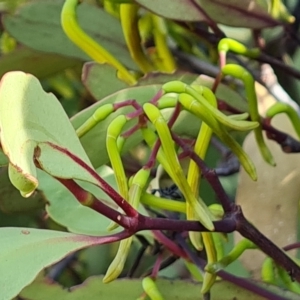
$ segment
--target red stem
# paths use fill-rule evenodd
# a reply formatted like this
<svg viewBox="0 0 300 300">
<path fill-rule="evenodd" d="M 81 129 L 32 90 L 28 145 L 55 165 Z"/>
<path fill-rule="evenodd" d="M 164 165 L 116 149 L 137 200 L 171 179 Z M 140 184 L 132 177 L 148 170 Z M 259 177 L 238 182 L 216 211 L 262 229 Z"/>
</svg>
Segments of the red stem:
<svg viewBox="0 0 300 300">
<path fill-rule="evenodd" d="M 161 231 L 156 230 L 152 230 L 152 232 L 157 241 L 164 245 L 172 254 L 185 259 L 188 259 L 188 256 L 182 248 L 181 248 L 175 243 L 170 239 L 164 235 Z"/>
<path fill-rule="evenodd" d="M 162 253 L 159 253 L 154 265 L 151 273 L 151 278 L 156 279 L 158 275 L 158 271 L 159 272 L 162 261 Z"/>
<path fill-rule="evenodd" d="M 132 106 L 136 110 L 138 110 L 142 108 L 140 104 L 134 99 L 129 99 L 131 100 L 126 100 L 118 103 L 114 103 L 113 106 L 115 110 L 119 110 L 117 109 L 128 106 Z"/>
<path fill-rule="evenodd" d="M 78 157 L 72 153 L 67 149 L 59 146 L 49 142 L 47 144 L 58 151 L 62 152 L 83 168 L 85 170 L 97 181 L 99 187 L 124 211 L 127 216 L 137 219 L 138 213 L 124 198 L 120 195 L 104 180 L 98 175 L 96 171 Z"/>
<path fill-rule="evenodd" d="M 203 160 L 195 153 L 191 147 L 183 142 L 177 135 L 172 132 L 172 136 L 173 140 L 177 143 L 190 158 L 195 161 L 195 162 L 201 170 L 203 175 L 212 187 L 218 197 L 219 200 L 222 205 L 223 208 L 225 213 L 231 212 L 233 207 L 233 203 L 232 203 L 227 195 L 224 190 L 214 170 L 207 167 Z"/>
<path fill-rule="evenodd" d="M 157 103 L 160 98 L 161 98 L 163 94 L 163 90 L 159 90 L 155 96 L 150 100 L 150 103 L 155 104 Z"/>
<path fill-rule="evenodd" d="M 66 179 L 55 177 L 55 179 L 56 179 L 66 187 L 76 198 L 81 204 L 86 205 L 93 201 L 92 198 L 93 196 L 88 192 L 83 189 L 72 179 Z"/>
<path fill-rule="evenodd" d="M 129 217 L 122 214 L 116 210 L 110 207 L 101 201 L 96 198 L 88 192 L 83 189 L 72 179 L 67 179 L 55 178 L 60 182 L 73 194 L 80 203 L 96 211 L 102 215 L 107 216 L 112 220 L 121 226 L 127 229 L 131 232 L 131 220 Z"/>
</svg>

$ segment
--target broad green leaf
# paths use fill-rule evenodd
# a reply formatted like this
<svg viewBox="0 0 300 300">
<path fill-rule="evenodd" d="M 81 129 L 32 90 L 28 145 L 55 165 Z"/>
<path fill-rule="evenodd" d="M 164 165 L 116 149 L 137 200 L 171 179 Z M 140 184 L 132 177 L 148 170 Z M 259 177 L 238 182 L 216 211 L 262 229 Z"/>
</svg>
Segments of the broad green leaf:
<svg viewBox="0 0 300 300">
<path fill-rule="evenodd" d="M 151 1 L 143 0 L 136 0 L 134 1 L 151 11 L 165 18 L 183 21 L 203 21 L 207 20 L 206 13 L 214 22 L 236 27 L 257 28 L 273 27 L 281 24 L 268 14 L 269 6 L 269 2 L 266 0 L 242 0 L 238 1 L 234 0 L 197 0 L 193 1 L 189 0 L 187 1 L 175 0 L 155 0 Z"/>
<path fill-rule="evenodd" d="M 45 199 L 42 197 L 41 193 L 37 192 L 32 195 L 27 199 L 21 196 L 19 192 L 11 183 L 8 176 L 7 168 L 2 168 L 0 171 L 0 210 L 6 214 L 13 214 L 30 212 L 39 209 L 44 208 L 46 203 Z"/>
<path fill-rule="evenodd" d="M 184 0 L 186 1 L 178 0 L 154 0 L 150 1 L 144 0 L 133 0 L 137 3 L 156 14 L 169 19 L 173 19 L 183 21 L 205 21 L 206 19 L 205 15 L 198 9 L 196 4 L 191 0 Z"/>
<path fill-rule="evenodd" d="M 91 60 L 87 55 L 69 40 L 63 31 L 60 22 L 60 16 L 64 0 L 40 0 L 21 6 L 15 15 L 6 15 L 3 21 L 5 28 L 11 36 L 21 43 L 33 49 L 50 53 L 55 53 L 66 56 L 80 59 L 86 61 Z M 125 65 L 131 69 L 138 69 L 129 55 L 120 24 L 118 20 L 101 9 L 83 2 L 78 7 L 78 20 L 83 29 L 95 40 L 116 57 Z"/>
<path fill-rule="evenodd" d="M 45 93 L 37 79 L 32 75 L 17 71 L 5 74 L 1 80 L 0 91 L 0 127 L 1 131 L 0 136 L 3 151 L 8 157 L 10 162 L 9 167 L 9 174 L 13 184 L 19 189 L 24 196 L 28 196 L 34 191 L 38 184 L 36 169 L 34 158 L 38 161 L 42 169 L 54 176 L 64 178 L 74 178 L 96 183 L 95 179 L 80 165 L 73 160 L 65 151 L 69 151 L 74 155 L 79 158 L 87 165 L 91 167 L 90 161 L 85 153 L 67 116 L 61 105 L 54 95 Z M 58 148 L 59 146 L 63 151 Z"/>
<path fill-rule="evenodd" d="M 117 73 L 116 69 L 109 65 L 105 64 L 102 65 L 98 63 L 94 62 L 88 62 L 84 64 L 82 71 L 82 80 L 88 91 L 92 94 L 95 99 L 100 100 L 120 90 L 124 89 L 128 87 L 124 82 L 117 78 L 116 73 Z M 198 76 L 198 75 L 186 72 L 177 71 L 172 74 L 166 74 L 155 72 L 147 74 L 143 77 L 139 78 L 137 85 L 163 84 L 169 81 L 176 80 L 180 80 L 188 84 L 192 83 Z"/>
<path fill-rule="evenodd" d="M 195 0 L 195 4 L 196 3 L 207 13 L 209 17 L 217 23 L 235 27 L 241 27 L 257 29 L 261 28 L 278 26 L 280 23 L 271 17 L 268 13 L 268 2 L 261 0 L 242 0 L 238 1 L 234 0 Z"/>
<path fill-rule="evenodd" d="M 73 58 L 61 56 L 61 55 L 42 52 L 33 50 L 24 46 L 22 46 L 17 48 L 13 51 L 7 54 L 0 56 L 0 78 L 7 72 L 16 70 L 30 73 L 39 78 L 44 78 L 67 68 L 77 66 L 82 64 L 81 60 Z"/>
<path fill-rule="evenodd" d="M 149 73 L 139 79 L 138 84 L 139 85 L 161 84 L 167 83 L 167 82 L 175 80 L 179 80 L 187 84 L 191 84 L 198 76 L 198 74 L 191 73 L 183 71 L 178 70 L 171 74 L 167 74 L 156 72 Z"/>
<path fill-rule="evenodd" d="M 117 70 L 113 67 L 107 64 L 102 65 L 98 63 L 94 62 L 88 62 L 84 64 L 82 71 L 82 81 L 87 89 L 95 99 L 100 100 L 107 96 L 108 96 L 120 90 L 124 89 L 129 86 L 117 77 Z"/>
<path fill-rule="evenodd" d="M 11 299 L 17 295 L 24 287 L 31 283 L 40 271 L 49 266 L 55 263 L 74 251 L 90 246 L 103 244 L 108 242 L 108 238 L 104 237 L 95 237 L 79 235 L 68 233 L 48 230 L 44 230 L 28 228 L 8 228 L 0 228 L 0 266 L 1 264 L 0 281 L 1 290 L 0 299 L 2 300 Z"/>
<path fill-rule="evenodd" d="M 83 234 L 96 236 L 112 234 L 106 230 L 111 221 L 109 219 L 88 207 L 82 205 L 68 189 L 58 181 L 46 173 L 39 170 L 38 172 L 38 176 L 40 183 L 40 188 L 46 199 L 48 204 L 46 207 L 47 212 L 52 219 L 57 223 L 67 228 L 71 233 Z M 86 183 L 76 182 L 86 190 L 94 194 L 99 199 L 112 207 L 117 208 L 113 201 L 100 189 L 93 185 Z M 113 187 L 116 188 L 116 185 L 112 171 L 108 166 L 104 166 L 98 170 L 98 174 Z"/>
<path fill-rule="evenodd" d="M 107 284 L 102 283 L 102 276 L 95 276 L 87 279 L 84 283 L 69 290 L 64 289 L 63 287 L 55 283 L 50 283 L 45 279 L 39 278 L 29 286 L 22 291 L 19 296 L 29 300 L 50 300 L 54 299 L 65 300 L 76 300 L 87 299 L 91 300 L 106 299 L 110 299 L 115 300 L 120 299 L 127 300 L 138 299 L 143 293 L 142 284 L 140 279 L 119 279 Z M 164 299 L 192 300 L 201 299 L 200 292 L 201 288 L 201 284 L 186 280 L 172 280 L 157 278 L 156 284 Z M 230 300 L 235 299 L 246 300 L 263 300 L 264 298 L 231 283 L 223 281 L 218 281 L 212 286 L 210 300 Z M 299 296 L 290 292 L 282 290 L 276 287 L 264 285 L 264 287 L 269 289 L 279 296 L 292 300 L 297 300 Z"/>
</svg>

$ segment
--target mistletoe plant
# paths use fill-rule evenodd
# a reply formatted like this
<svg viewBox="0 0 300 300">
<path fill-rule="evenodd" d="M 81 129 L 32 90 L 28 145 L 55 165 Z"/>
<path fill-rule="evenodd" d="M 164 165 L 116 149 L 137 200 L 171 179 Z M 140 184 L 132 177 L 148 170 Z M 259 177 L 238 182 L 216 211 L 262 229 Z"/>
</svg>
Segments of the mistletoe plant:
<svg viewBox="0 0 300 300">
<path fill-rule="evenodd" d="M 77 19 L 77 0 L 65 0 L 61 14 L 61 22 L 65 35 L 96 62 L 116 69 L 119 80 L 126 88 L 106 97 L 78 114 L 70 121 L 54 94 L 45 93 L 37 77 L 18 71 L 9 72 L 2 77 L 0 88 L 0 137 L 3 154 L 1 158 L 3 165 L 8 164 L 9 181 L 27 198 L 40 189 L 47 199 L 46 210 L 49 217 L 59 224 L 66 227 L 71 233 L 43 229 L 21 228 L 1 228 L 0 266 L 3 271 L 0 276 L 1 299 L 11 299 L 34 280 L 39 272 L 77 250 L 97 245 L 119 242 L 118 250 L 103 279 L 104 284 L 116 280 L 123 272 L 134 238 L 141 240 L 148 246 L 159 244 L 161 250 L 150 272 L 142 280 L 143 292 L 134 296 L 140 299 L 164 299 L 163 294 L 160 290 L 158 272 L 164 264 L 163 258 L 166 253 L 172 258 L 181 258 L 195 280 L 200 281 L 199 294 L 208 299 L 219 278 L 239 285 L 257 295 L 271 299 L 286 299 L 267 286 L 231 275 L 223 269 L 238 258 L 246 249 L 259 249 L 267 255 L 262 271 L 263 281 L 277 286 L 277 273 L 289 290 L 299 294 L 300 268 L 297 262 L 265 236 L 243 216 L 242 208 L 231 201 L 220 182 L 217 171 L 208 167 L 204 161 L 213 136 L 217 137 L 234 155 L 252 180 L 257 180 L 256 169 L 250 158 L 233 136 L 231 132 L 254 132 L 257 145 L 264 160 L 275 168 L 276 163 L 265 141 L 264 130 L 268 138 L 275 140 L 287 152 L 299 152 L 299 142 L 271 126 L 271 119 L 278 114 L 285 113 L 292 123 L 300 140 L 300 121 L 296 112 L 287 104 L 277 103 L 268 110 L 265 119 L 259 115 L 254 78 L 247 69 L 239 65 L 225 62 L 228 50 L 252 59 L 264 57 L 259 48 L 249 49 L 237 41 L 227 38 L 219 39 L 217 49 L 219 58 L 220 72 L 213 81 L 206 82 L 196 75 L 188 84 L 175 74 L 172 80 L 168 76 L 164 83 L 144 85 L 142 75 L 156 71 L 171 74 L 177 69 L 176 62 L 167 44 L 166 20 L 155 14 L 157 8 L 146 1 L 103 1 L 106 12 L 119 17 L 128 51 L 140 70 L 133 72 L 83 30 Z M 235 107 L 230 100 L 226 102 L 219 101 L 216 95 L 225 75 L 242 81 L 248 103 Z M 128 149 L 142 143 L 148 155 L 145 164 L 131 175 L 126 172 L 123 155 Z M 156 169 L 162 169 L 176 187 L 174 191 L 185 201 L 180 201 L 171 194 L 168 198 L 161 189 L 159 197 L 151 192 L 151 180 Z M 203 179 L 207 180 L 215 193 L 220 204 L 207 205 L 207 201 L 199 196 Z M 273 2 L 272 15 L 266 14 L 261 22 L 277 25 L 276 17 L 289 18 L 283 5 Z M 200 8 L 194 13 L 200 13 L 216 33 L 220 31 L 208 12 L 203 11 L 206 1 L 185 1 Z M 239 232 L 244 238 L 225 255 L 223 249 L 228 233 Z M 194 140 L 187 139 L 181 131 L 187 119 L 195 119 Z M 150 34 L 154 37 L 155 53 L 146 53 L 142 47 L 143 37 Z M 145 27 L 138 27 L 140 4 L 154 12 L 143 16 Z M 181 164 L 183 160 L 189 160 L 187 169 Z M 132 274 L 142 258 L 138 257 Z M 187 5 L 174 0 L 179 7 Z M 9 267 L 12 261 L 18 268 Z M 111 168 L 105 165 L 109 161 Z"/>
</svg>

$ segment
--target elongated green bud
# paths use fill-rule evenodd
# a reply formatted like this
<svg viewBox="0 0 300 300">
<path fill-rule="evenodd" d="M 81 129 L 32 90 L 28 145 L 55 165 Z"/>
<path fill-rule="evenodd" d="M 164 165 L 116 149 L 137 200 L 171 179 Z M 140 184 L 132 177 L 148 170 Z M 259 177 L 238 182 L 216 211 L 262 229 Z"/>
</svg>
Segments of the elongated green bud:
<svg viewBox="0 0 300 300">
<path fill-rule="evenodd" d="M 213 118 L 211 114 L 205 112 L 204 108 L 191 96 L 187 94 L 182 93 L 179 97 L 179 101 L 185 109 L 197 116 L 201 119 L 213 129 L 214 133 L 218 135 L 218 136 L 236 155 L 244 168 L 249 175 L 255 181 L 257 178 L 256 170 L 254 165 L 248 156 L 241 147 L 224 128 L 221 127 L 217 120 Z"/>
<path fill-rule="evenodd" d="M 164 95 L 158 100 L 157 105 L 158 108 L 161 109 L 173 107 L 175 107 L 178 101 L 178 96 L 175 96 L 173 97 L 169 95 Z"/>
<path fill-rule="evenodd" d="M 78 0 L 65 0 L 61 14 L 61 24 L 64 31 L 68 38 L 81 49 L 88 54 L 91 58 L 97 62 L 102 63 L 108 63 L 117 69 L 120 76 L 123 79 L 129 84 L 132 85 L 136 84 L 136 80 L 132 74 L 128 71 L 124 65 L 117 60 L 114 56 L 95 41 L 83 31 L 78 22 L 76 12 L 76 8 L 78 4 Z"/>
<path fill-rule="evenodd" d="M 211 273 L 214 273 L 224 268 L 230 264 L 234 261 L 237 260 L 244 251 L 250 249 L 257 249 L 257 247 L 254 243 L 247 239 L 244 239 L 237 243 L 234 247 L 230 252 L 230 253 L 217 262 L 215 263 L 208 264 L 205 268 L 205 270 Z"/>
<path fill-rule="evenodd" d="M 110 266 L 103 280 L 104 283 L 110 282 L 119 276 L 123 269 L 129 252 L 133 237 L 129 238 L 121 241 L 119 247 L 117 254 Z M 148 181 L 150 174 L 150 170 L 142 168 L 135 174 L 132 180 L 129 191 L 129 197 L 128 201 L 132 206 L 133 208 L 137 209 L 139 205 L 141 196 L 144 189 Z"/>
<path fill-rule="evenodd" d="M 197 85 L 189 86 L 179 81 L 172 81 L 163 85 L 162 89 L 163 89 L 165 93 L 169 93 L 173 92 L 181 94 L 182 93 L 186 93 L 190 95 L 200 103 L 209 113 L 221 123 L 230 128 L 241 131 L 246 131 L 251 130 L 258 127 L 260 123 L 255 122 L 239 120 L 239 121 L 233 118 L 228 117 L 218 110 L 215 106 L 216 100 L 214 94 L 206 88 L 198 87 Z M 204 94 L 206 98 L 204 98 Z"/>
<path fill-rule="evenodd" d="M 184 83 L 180 81 L 171 81 L 167 83 L 165 83 L 162 87 L 162 91 L 163 89 L 164 93 L 176 93 L 181 94 L 179 93 L 184 93 L 186 90 L 187 85 Z"/>
<path fill-rule="evenodd" d="M 221 52 L 223 51 L 224 52 L 232 51 L 238 54 L 239 54 L 252 58 L 257 58 L 260 54 L 261 50 L 257 48 L 251 49 L 247 48 L 246 46 L 240 43 L 235 40 L 228 38 L 224 38 L 222 39 L 221 39 L 218 45 L 218 51 Z"/>
<path fill-rule="evenodd" d="M 120 115 L 114 119 L 109 125 L 107 129 L 106 144 L 108 155 L 113 169 L 119 192 L 122 197 L 128 201 L 128 190 L 127 179 L 123 165 L 119 149 L 120 145 L 118 145 L 117 140 L 123 128 L 127 121 L 126 117 L 124 115 Z M 113 222 L 108 226 L 108 230 L 112 230 L 118 227 L 118 223 Z"/>
<path fill-rule="evenodd" d="M 194 264 L 186 260 L 184 262 L 186 267 L 194 279 L 200 282 L 204 281 L 203 280 L 203 277 L 200 269 Z"/>
<path fill-rule="evenodd" d="M 260 123 L 260 118 L 257 106 L 258 106 L 256 94 L 255 89 L 255 83 L 253 78 L 251 74 L 247 70 L 240 66 L 233 64 L 228 64 L 222 68 L 222 75 L 230 75 L 243 81 L 246 90 L 246 94 L 248 99 L 250 116 L 252 121 L 255 121 L 259 123 L 258 127 L 254 129 L 255 137 L 259 148 L 262 155 L 266 162 L 267 162 L 271 165 L 275 166 L 276 165 L 273 157 L 264 140 L 262 132 L 262 127 Z"/>
<path fill-rule="evenodd" d="M 203 242 L 204 243 L 207 257 L 207 263 L 209 264 L 213 264 L 217 262 L 217 253 L 213 238 L 211 233 L 206 232 L 202 232 Z M 214 273 L 205 272 L 204 277 L 201 293 L 203 294 L 207 293 L 215 282 L 216 280 L 217 275 Z"/>
<path fill-rule="evenodd" d="M 266 113 L 266 117 L 272 118 L 276 115 L 282 113 L 286 113 L 289 118 L 299 138 L 300 138 L 300 119 L 297 113 L 290 105 L 283 103 L 276 103 L 270 107 L 267 111 Z"/>
<path fill-rule="evenodd" d="M 218 275 L 207 272 L 205 272 L 203 279 L 203 282 L 201 290 L 201 294 L 205 294 L 205 293 L 209 292 L 209 291 L 215 282 Z"/>
<path fill-rule="evenodd" d="M 225 115 L 220 111 L 209 103 L 206 99 L 195 90 L 191 87 L 187 86 L 186 89 L 186 93 L 187 93 L 197 100 L 200 104 L 204 106 L 207 111 L 221 123 L 226 126 L 233 129 L 241 131 L 246 131 L 251 130 L 258 127 L 260 123 L 256 122 L 246 121 L 241 121 L 243 120 L 238 121 L 229 117 Z"/>
<path fill-rule="evenodd" d="M 114 280 L 120 275 L 123 270 L 126 261 L 130 248 L 133 238 L 134 237 L 130 237 L 121 241 L 119 246 L 118 251 L 113 261 L 110 265 L 103 279 L 103 283 L 108 283 Z"/>
<path fill-rule="evenodd" d="M 124 37 L 130 54 L 133 59 L 137 64 L 143 73 L 148 73 L 154 70 L 143 51 L 142 44 L 138 28 L 138 12 L 139 6 L 133 3 L 120 3 L 120 18 Z"/>
<path fill-rule="evenodd" d="M 224 215 L 224 211 L 223 207 L 219 204 L 215 203 L 216 204 L 212 204 L 208 206 L 209 209 L 212 213 L 217 219 L 222 219 Z"/>
<path fill-rule="evenodd" d="M 117 139 L 127 121 L 126 117 L 124 115 L 120 115 L 111 122 L 108 127 L 107 132 L 107 138 L 106 140 L 107 150 L 115 175 L 119 191 L 119 192 L 123 198 L 128 199 L 128 191 L 127 180 L 123 165 L 119 151 L 119 148 L 117 144 Z"/>
<path fill-rule="evenodd" d="M 209 210 L 203 202 L 198 202 L 192 192 L 188 184 L 182 169 L 179 163 L 173 140 L 172 139 L 170 131 L 166 122 L 157 107 L 149 103 L 145 103 L 143 108 L 148 118 L 152 122 L 156 129 L 160 138 L 163 150 L 163 152 L 169 154 L 165 156 L 165 157 L 170 167 L 169 169 L 165 169 L 173 180 L 175 184 L 179 187 L 183 194 L 186 200 L 192 206 L 195 211 L 197 218 L 204 226 L 210 230 L 214 229 Z"/>
<path fill-rule="evenodd" d="M 273 260 L 269 257 L 267 257 L 264 261 L 262 265 L 261 272 L 261 277 L 263 281 L 270 284 L 274 284 L 276 283 L 276 279 L 275 266 Z"/>
<path fill-rule="evenodd" d="M 146 293 L 150 298 L 152 300 L 164 300 L 163 296 L 162 296 L 157 287 L 154 281 L 151 277 L 145 277 L 142 282 L 143 288 Z"/>
<path fill-rule="evenodd" d="M 293 292 L 297 294 L 300 294 L 300 286 L 298 282 L 292 280 L 291 276 L 281 267 L 279 265 L 277 268 L 277 272 L 280 278 L 284 283 L 287 288 L 288 289 Z"/>
<path fill-rule="evenodd" d="M 239 120 L 245 120 L 249 118 L 249 113 L 244 112 L 246 113 L 244 113 L 232 115 L 227 116 L 230 118 L 238 121 Z"/>
<path fill-rule="evenodd" d="M 137 172 L 133 178 L 132 183 L 130 187 L 129 194 L 129 202 L 133 207 L 137 209 L 139 205 L 142 193 L 147 184 L 148 180 L 150 176 L 150 169 L 146 169 L 142 168 Z"/>
<path fill-rule="evenodd" d="M 224 256 L 224 247 L 223 243 L 225 239 L 226 242 L 226 236 L 224 240 L 224 238 L 223 233 L 219 233 L 216 232 L 212 233 L 211 233 L 214 243 L 217 259 L 217 260 L 221 260 Z"/>
<path fill-rule="evenodd" d="M 202 236 L 201 232 L 197 232 L 191 231 L 189 233 L 189 238 L 192 244 L 197 251 L 199 251 L 203 250 L 203 243 Z M 189 220 L 193 220 L 194 218 L 194 214 L 188 214 L 187 212 L 187 219 Z"/>
<path fill-rule="evenodd" d="M 79 138 L 83 136 L 94 127 L 101 121 L 107 118 L 114 110 L 113 104 L 105 104 L 96 110 L 92 116 L 76 130 L 76 133 Z"/>
<path fill-rule="evenodd" d="M 124 137 L 120 136 L 119 136 L 116 141 L 117 147 L 120 154 L 122 150 L 126 140 Z"/>
<path fill-rule="evenodd" d="M 141 198 L 141 202 L 144 204 L 154 208 L 162 209 L 176 212 L 185 213 L 186 213 L 186 203 L 175 200 L 174 200 L 163 198 L 158 197 L 147 193 L 143 193 Z"/>
</svg>

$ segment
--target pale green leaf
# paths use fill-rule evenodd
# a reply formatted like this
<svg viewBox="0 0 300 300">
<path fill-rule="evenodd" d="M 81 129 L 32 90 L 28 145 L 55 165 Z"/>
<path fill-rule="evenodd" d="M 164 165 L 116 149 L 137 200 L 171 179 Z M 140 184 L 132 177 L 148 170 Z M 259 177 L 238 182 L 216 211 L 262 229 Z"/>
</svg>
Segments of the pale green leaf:
<svg viewBox="0 0 300 300">
<path fill-rule="evenodd" d="M 45 93 L 39 82 L 34 76 L 16 71 L 5 74 L 1 80 L 0 91 L 0 127 L 1 131 L 0 135 L 1 143 L 4 152 L 8 157 L 10 162 L 9 169 L 10 178 L 15 186 L 26 196 L 30 195 L 34 191 L 38 184 L 36 169 L 34 158 L 36 158 L 43 169 L 47 172 L 54 176 L 64 178 L 74 178 L 88 181 L 95 182 L 92 176 L 80 165 L 73 160 L 67 152 L 68 150 L 74 155 L 82 160 L 86 165 L 91 166 L 90 162 L 76 135 L 74 129 L 61 105 L 54 95 Z"/>
<path fill-rule="evenodd" d="M 89 62 L 84 64 L 82 71 L 82 80 L 84 84 L 88 90 L 93 96 L 97 100 L 101 100 L 106 97 L 120 90 L 124 89 L 128 86 L 122 81 L 117 77 L 117 73 L 116 69 L 109 65 L 105 64 L 101 64 L 94 62 Z M 139 79 L 137 85 L 141 86 L 157 84 L 163 84 L 169 81 L 176 80 L 180 80 L 188 84 L 192 83 L 199 75 L 191 73 L 181 71 L 177 71 L 171 74 L 167 74 L 156 72 L 149 73 Z"/>
<path fill-rule="evenodd" d="M 101 64 L 94 62 L 89 62 L 84 64 L 82 71 L 82 81 L 85 86 L 88 90 L 93 96 L 96 100 L 100 100 L 109 95 L 127 87 L 127 85 L 124 81 L 120 80 L 117 76 L 117 70 L 113 67 L 107 64 Z"/>
<path fill-rule="evenodd" d="M 281 24 L 270 16 L 268 12 L 269 8 L 269 3 L 264 0 L 242 0 L 238 1 L 234 0 L 195 0 L 195 4 L 196 3 L 206 12 L 209 17 L 217 23 L 235 27 L 241 27 L 257 29 L 262 28 L 269 27 L 273 27 Z"/>
<path fill-rule="evenodd" d="M 184 21 L 204 21 L 207 19 L 203 13 L 198 9 L 196 4 L 191 0 L 184 0 L 186 1 L 178 0 L 154 0 L 150 1 L 146 0 L 136 0 L 134 1 L 143 6 L 154 13 L 166 18 Z"/>
<path fill-rule="evenodd" d="M 117 299 L 128 300 L 137 299 L 143 294 L 142 283 L 140 279 L 119 279 L 107 284 L 102 283 L 103 276 L 95 276 L 89 278 L 82 284 L 68 290 L 57 284 L 49 283 L 46 279 L 40 278 L 23 290 L 20 294 L 21 298 L 33 300 L 50 300 L 54 299 L 65 300 L 79 300 L 86 299 L 93 300 L 104 299 L 119 300 Z M 156 284 L 164 299 L 169 300 L 173 299 L 180 300 L 196 300 L 201 299 L 200 291 L 201 289 L 201 284 L 186 280 L 172 280 L 157 278 Z M 261 300 L 266 299 L 251 292 L 231 283 L 224 281 L 218 281 L 212 286 L 210 300 L 231 300 L 235 299 L 244 300 Z M 277 287 L 264 285 L 264 287 L 269 289 L 279 296 L 287 299 L 294 300 L 299 299 L 299 296 L 291 292 L 282 290 Z"/>
<path fill-rule="evenodd" d="M 1 286 L 0 300 L 6 300 L 11 299 L 15 296 L 26 286 L 31 283 L 40 271 L 49 266 L 57 262 L 69 254 L 77 250 L 90 246 L 105 243 L 105 238 L 85 236 L 62 232 L 48 230 L 44 230 L 28 228 L 8 228 L 0 228 L 0 263 L 1 267 L 0 278 L 0 288 Z"/>
<path fill-rule="evenodd" d="M 47 53 L 33 50 L 24 46 L 20 46 L 11 52 L 0 56 L 0 76 L 2 77 L 6 72 L 13 71 L 21 71 L 25 72 L 30 73 L 39 78 L 44 78 L 50 76 L 67 68 L 71 68 L 82 64 L 81 60 L 63 56 L 57 54 L 51 53 Z"/>
<path fill-rule="evenodd" d="M 136 85 L 141 85 L 141 86 L 145 85 L 156 84 L 164 84 L 170 81 L 177 80 L 181 81 L 187 84 L 190 84 L 194 82 L 194 80 L 199 76 L 196 74 L 184 71 L 177 70 L 171 74 L 162 73 L 158 72 L 153 72 L 145 74 L 143 77 L 139 78 L 138 84 Z"/>
<path fill-rule="evenodd" d="M 143 6 L 147 9 L 165 18 L 183 21 L 205 21 L 211 18 L 211 19 L 217 23 L 238 27 L 257 28 L 273 27 L 281 24 L 270 16 L 269 12 L 269 2 L 266 0 L 242 0 L 238 1 L 234 0 L 194 0 L 196 1 L 188 0 L 184 1 L 180 0 L 154 0 L 150 1 L 144 0 L 136 0 L 134 1 Z"/>
</svg>

